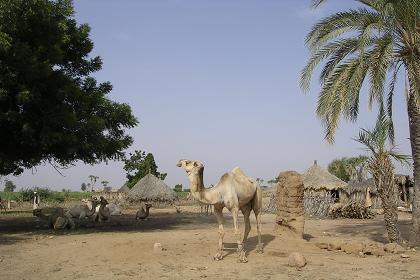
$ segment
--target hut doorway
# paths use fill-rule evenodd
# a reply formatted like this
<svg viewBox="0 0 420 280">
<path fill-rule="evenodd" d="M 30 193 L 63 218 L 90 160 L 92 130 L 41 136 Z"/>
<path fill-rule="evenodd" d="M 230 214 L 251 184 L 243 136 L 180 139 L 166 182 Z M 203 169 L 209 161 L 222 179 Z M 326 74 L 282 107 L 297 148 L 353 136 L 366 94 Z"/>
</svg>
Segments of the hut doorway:
<svg viewBox="0 0 420 280">
<path fill-rule="evenodd" d="M 336 203 L 339 202 L 339 190 L 331 190 L 330 189 L 329 194 L 333 200 L 335 204 Z"/>
</svg>

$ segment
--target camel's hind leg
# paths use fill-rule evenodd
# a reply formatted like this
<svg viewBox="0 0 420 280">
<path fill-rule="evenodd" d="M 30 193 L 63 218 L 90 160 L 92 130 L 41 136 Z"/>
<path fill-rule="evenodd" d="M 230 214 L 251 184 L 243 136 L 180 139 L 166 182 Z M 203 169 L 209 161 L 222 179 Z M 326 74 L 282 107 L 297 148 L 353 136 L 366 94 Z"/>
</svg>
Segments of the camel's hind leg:
<svg viewBox="0 0 420 280">
<path fill-rule="evenodd" d="M 257 252 L 262 253 L 263 253 L 263 245 L 261 241 L 261 222 L 262 202 L 262 193 L 260 188 L 257 188 L 257 190 L 252 201 L 252 207 L 255 214 L 257 226 L 258 241 L 257 248 Z"/>
<path fill-rule="evenodd" d="M 219 207 L 215 206 L 215 214 L 218 222 L 219 230 L 219 236 L 218 251 L 214 257 L 215 260 L 222 260 L 223 258 L 223 247 L 224 227 L 224 220 L 222 210 L 223 212 L 223 207 Z"/>
</svg>

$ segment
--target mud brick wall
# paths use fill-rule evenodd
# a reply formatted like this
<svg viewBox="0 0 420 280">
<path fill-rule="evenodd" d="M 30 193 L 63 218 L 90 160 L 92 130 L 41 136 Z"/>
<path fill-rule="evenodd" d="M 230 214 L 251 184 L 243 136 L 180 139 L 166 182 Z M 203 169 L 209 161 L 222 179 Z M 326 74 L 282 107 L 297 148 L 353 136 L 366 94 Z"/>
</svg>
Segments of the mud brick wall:
<svg viewBox="0 0 420 280">
<path fill-rule="evenodd" d="M 277 216 L 276 218 L 277 228 L 280 232 L 284 231 L 291 232 L 296 237 L 303 238 L 304 226 L 304 206 L 303 204 L 304 188 L 303 182 L 300 174 L 294 171 L 286 171 L 280 173 L 276 191 L 277 201 Z"/>
</svg>

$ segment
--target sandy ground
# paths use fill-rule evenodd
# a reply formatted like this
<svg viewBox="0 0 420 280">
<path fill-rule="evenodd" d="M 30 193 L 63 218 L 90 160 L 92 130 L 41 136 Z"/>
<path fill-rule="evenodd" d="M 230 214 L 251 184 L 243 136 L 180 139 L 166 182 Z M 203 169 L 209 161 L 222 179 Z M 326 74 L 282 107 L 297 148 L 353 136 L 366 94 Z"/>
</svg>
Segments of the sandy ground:
<svg viewBox="0 0 420 280">
<path fill-rule="evenodd" d="M 380 216 L 372 220 L 326 220 L 308 219 L 305 225 L 305 240 L 298 241 L 279 235 L 273 230 L 275 215 L 263 214 L 263 241 L 265 246 L 263 255 L 255 252 L 256 240 L 255 219 L 251 220 L 253 226 L 246 246 L 249 262 L 245 264 L 237 262 L 231 216 L 226 218 L 225 257 L 222 261 L 214 261 L 213 256 L 216 252 L 218 238 L 216 220 L 213 215 L 205 216 L 198 213 L 183 212 L 178 214 L 171 209 L 154 209 L 149 221 L 135 221 L 132 212 L 116 218 L 110 223 L 96 224 L 87 221 L 83 222 L 77 230 L 55 232 L 46 228 L 35 218 L 0 214 L 0 279 L 193 279 L 341 279 L 420 279 L 420 250 L 407 252 L 409 259 L 401 258 L 400 255 L 388 254 L 382 257 L 348 255 L 343 252 L 321 250 L 315 246 L 315 242 L 335 239 L 385 242 L 385 234 L 382 220 Z M 309 263 L 302 269 L 287 267 L 287 256 L 294 251 L 301 252 Z M 400 217 L 400 227 L 405 235 L 409 226 L 409 215 L 403 213 Z M 154 242 L 160 242 L 165 250 L 159 253 L 153 253 Z"/>
</svg>

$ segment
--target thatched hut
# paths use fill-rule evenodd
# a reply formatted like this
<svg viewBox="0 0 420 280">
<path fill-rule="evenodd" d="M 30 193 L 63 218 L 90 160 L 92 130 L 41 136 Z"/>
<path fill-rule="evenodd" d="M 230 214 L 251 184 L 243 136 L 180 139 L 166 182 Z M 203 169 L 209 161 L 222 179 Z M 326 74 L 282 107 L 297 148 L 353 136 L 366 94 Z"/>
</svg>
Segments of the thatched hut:
<svg viewBox="0 0 420 280">
<path fill-rule="evenodd" d="M 151 174 L 148 174 L 138 181 L 128 193 L 127 197 L 128 201 L 133 202 L 146 201 L 151 202 L 164 203 L 168 203 L 172 204 L 178 199 L 177 195 L 173 189 L 166 185 L 163 181 Z"/>
<path fill-rule="evenodd" d="M 355 180 L 348 183 L 346 190 L 346 195 L 342 197 L 342 201 L 345 202 L 353 201 L 358 203 L 358 204 L 367 206 L 371 205 L 371 208 L 376 209 L 381 208 L 381 200 L 377 191 L 377 189 L 373 178 L 368 179 L 360 181 Z M 366 204 L 366 198 L 371 199 Z"/>
<path fill-rule="evenodd" d="M 303 176 L 303 180 L 305 192 L 305 196 L 315 196 L 327 198 L 332 198 L 335 202 L 339 202 L 342 195 L 345 194 L 345 190 L 348 184 L 327 171 L 323 169 L 318 165 L 316 159 L 313 165 L 304 172 Z"/>
<path fill-rule="evenodd" d="M 117 192 L 124 193 L 128 193 L 130 190 L 128 186 L 127 187 L 127 183 L 123 183 L 125 184 L 123 186 L 119 188 Z"/>
</svg>

